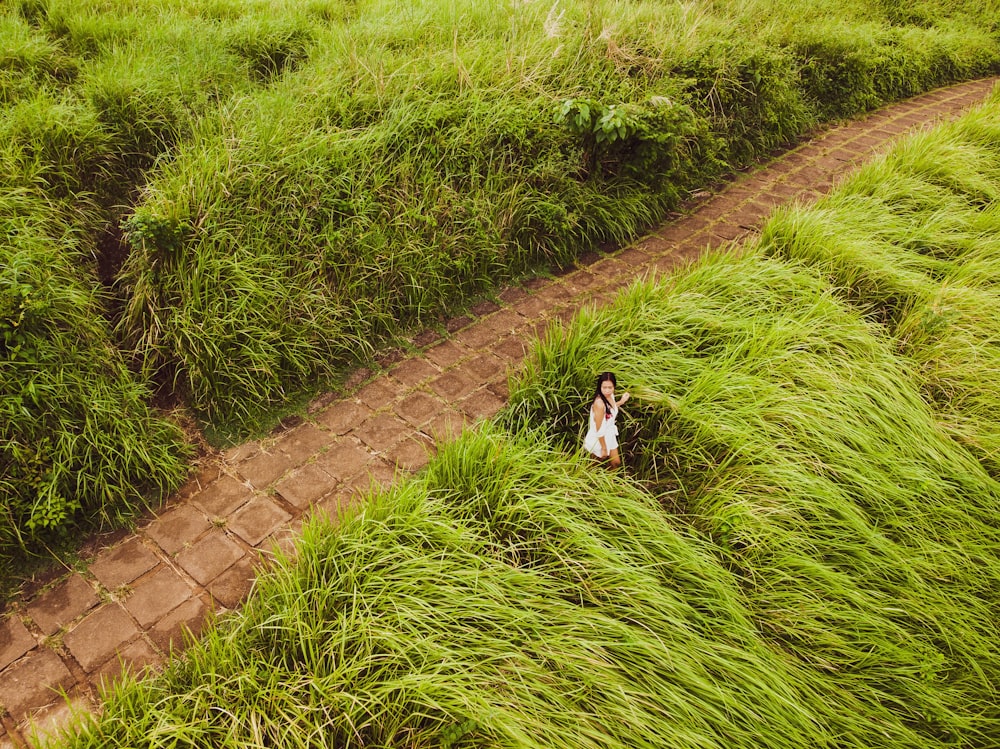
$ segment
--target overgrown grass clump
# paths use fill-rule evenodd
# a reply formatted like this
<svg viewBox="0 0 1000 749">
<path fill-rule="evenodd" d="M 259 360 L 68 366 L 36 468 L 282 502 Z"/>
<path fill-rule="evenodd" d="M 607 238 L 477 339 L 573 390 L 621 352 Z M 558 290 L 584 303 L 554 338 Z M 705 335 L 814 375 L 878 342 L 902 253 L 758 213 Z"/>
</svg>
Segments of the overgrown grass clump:
<svg viewBox="0 0 1000 749">
<path fill-rule="evenodd" d="M 11 584 L 12 562 L 40 548 L 63 547 L 70 527 L 92 528 L 120 522 L 138 507 L 157 502 L 186 476 L 188 450 L 179 427 L 150 411 L 148 389 L 129 371 L 112 339 L 94 288 L 82 285 L 76 273 L 86 244 L 71 229 L 29 200 L 12 193 L 0 198 L 0 226 L 8 241 L 0 247 L 0 571 L 0 584 Z"/>
<path fill-rule="evenodd" d="M 946 595 L 925 599 L 925 573 L 873 528 L 840 554 L 839 575 L 822 556 L 830 541 L 788 515 L 769 521 L 764 511 L 755 514 L 758 538 L 772 553 L 792 542 L 782 556 L 732 569 L 734 558 L 695 531 L 696 521 L 664 512 L 662 500 L 628 478 L 606 473 L 549 446 L 541 434 L 528 430 L 517 436 L 486 429 L 449 447 L 423 478 L 373 502 L 335 531 L 319 523 L 307 527 L 296 558 L 261 581 L 249 605 L 155 679 L 121 688 L 96 723 L 68 746 L 418 746 L 614 747 L 989 746 L 995 739 L 995 703 L 988 690 L 997 665 L 993 625 L 985 619 L 971 641 L 965 637 L 974 614 Z M 966 569 L 953 584 L 960 596 L 974 571 Z M 789 639 L 809 639 L 811 648 L 798 652 Z M 834 502 L 843 512 L 857 512 L 848 498 Z M 864 564 L 885 555 L 882 566 L 866 571 Z M 710 492 L 722 505 L 730 497 Z"/>
<path fill-rule="evenodd" d="M 953 414 L 974 417 L 974 401 L 962 398 L 948 409 L 928 396 L 925 360 L 940 355 L 937 340 L 903 335 L 902 316 L 830 273 L 851 268 L 834 232 L 802 234 L 813 255 L 786 257 L 812 208 L 779 216 L 754 246 L 711 255 L 671 279 L 636 283 L 607 308 L 585 311 L 541 340 L 497 421 L 446 446 L 421 476 L 367 502 L 335 528 L 316 520 L 306 528 L 296 554 L 262 577 L 248 605 L 195 643 L 159 677 L 119 686 L 101 714 L 66 742 L 67 746 L 608 747 L 992 747 L 1000 743 L 1000 524 L 1000 485 L 981 449 L 952 427 Z M 627 470 L 613 473 L 585 458 L 579 447 L 595 372 L 613 368 L 633 397 L 620 420 Z M 991 107 L 927 138 L 918 138 L 830 199 L 845 204 L 857 186 L 893 185 L 916 150 L 946 152 L 990 121 Z M 982 200 L 947 224 L 951 236 L 978 237 L 947 256 L 967 275 L 974 301 L 996 294 L 983 262 L 991 233 L 983 228 L 994 201 Z M 930 283 L 907 253 L 879 252 L 893 215 L 888 208 L 870 223 L 872 258 L 855 276 Z M 935 183 L 954 196 L 995 189 L 989 153 L 977 151 Z M 904 221 L 923 237 L 934 203 L 920 211 L 903 202 Z M 976 386 L 979 363 L 973 361 L 959 382 L 988 401 L 991 389 Z M 982 335 L 1000 319 L 986 316 L 975 325 Z"/>
</svg>

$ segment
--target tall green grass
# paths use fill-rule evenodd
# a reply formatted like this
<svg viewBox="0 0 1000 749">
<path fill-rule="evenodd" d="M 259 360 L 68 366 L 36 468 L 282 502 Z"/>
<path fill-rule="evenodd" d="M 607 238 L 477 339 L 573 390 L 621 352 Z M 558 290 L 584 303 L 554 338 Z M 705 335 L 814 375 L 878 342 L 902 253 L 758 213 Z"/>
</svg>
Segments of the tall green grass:
<svg viewBox="0 0 1000 749">
<path fill-rule="evenodd" d="M 829 198 L 810 209 L 784 212 L 770 222 L 761 241 L 766 251 L 776 256 L 800 259 L 816 267 L 873 319 L 884 321 L 902 353 L 915 361 L 923 395 L 940 412 L 943 427 L 975 452 L 994 476 L 1000 475 L 1000 410 L 1000 361 L 996 349 L 1000 303 L 1000 221 L 995 207 L 1000 190 L 1000 132 L 995 123 L 996 102 L 957 123 L 915 138 L 882 161 L 863 170 Z"/>
<path fill-rule="evenodd" d="M 0 198 L 0 225 L 7 240 L 0 250 L 0 570 L 0 580 L 6 586 L 27 555 L 65 544 L 70 529 L 119 525 L 139 508 L 160 500 L 186 476 L 188 451 L 179 428 L 149 410 L 149 391 L 131 374 L 111 339 L 109 327 L 100 315 L 101 298 L 78 280 L 77 271 L 85 245 L 73 230 L 24 194 L 9 193 Z M 44 231 L 48 240 L 38 240 Z"/>
<path fill-rule="evenodd" d="M 865 2 L 778 4 L 765 0 L 688 4 L 658 0 L 543 3 L 293 0 L 7 0 L 0 13 L 0 187 L 52 209 L 73 234 L 72 273 L 58 275 L 66 296 L 97 286 L 88 314 L 108 320 L 122 360 L 138 374 L 141 389 L 172 395 L 222 432 L 244 434 L 260 422 L 260 413 L 364 360 L 399 333 L 428 322 L 530 269 L 570 263 L 582 250 L 627 242 L 698 188 L 796 138 L 822 120 L 850 114 L 945 82 L 997 70 L 996 15 L 969 2 L 922 2 L 906 10 Z M 27 221 L 16 241 L 44 247 L 54 239 L 39 222 Z M 75 365 L 71 359 L 50 362 L 53 378 Z"/>
<path fill-rule="evenodd" d="M 635 397 L 624 449 L 639 480 L 668 494 L 669 506 L 685 514 L 717 544 L 720 561 L 738 575 L 763 637 L 848 693 L 872 700 L 862 711 L 901 717 L 909 735 L 900 745 L 922 745 L 924 733 L 938 737 L 965 736 L 972 746 L 987 746 L 990 722 L 996 720 L 995 682 L 1000 635 L 989 612 L 997 605 L 1000 487 L 967 452 L 949 438 L 921 396 L 912 362 L 895 354 L 879 332 L 840 302 L 809 272 L 752 255 L 739 260 L 722 256 L 706 261 L 671 287 L 637 286 L 605 312 L 581 316 L 567 332 L 551 335 L 511 401 L 512 419 L 544 420 L 568 447 L 578 445 L 581 404 L 593 372 L 612 367 Z"/>
<path fill-rule="evenodd" d="M 856 553 L 842 556 L 838 575 L 821 555 L 831 547 L 801 518 L 758 519 L 760 546 L 784 553 L 774 560 L 761 551 L 739 566 L 727 550 L 693 530 L 717 518 L 714 510 L 703 517 L 674 517 L 663 510 L 662 499 L 632 481 L 552 448 L 537 430 L 513 435 L 487 428 L 448 447 L 423 477 L 366 504 L 366 508 L 334 529 L 317 522 L 306 527 L 294 563 L 287 561 L 259 581 L 247 607 L 211 631 L 157 678 L 121 684 L 94 721 L 63 746 L 226 746 L 799 747 L 989 746 L 995 739 L 995 706 L 989 682 L 996 668 L 995 631 L 967 639 L 969 613 L 944 594 L 925 599 L 925 560 L 912 560 L 875 532 L 851 538 L 842 524 L 828 529 Z M 965 567 L 953 587 L 961 592 L 978 571 Z M 721 487 L 705 495 L 721 503 L 731 499 Z M 884 566 L 863 566 L 885 554 Z M 939 642 L 925 631 L 943 629 Z M 808 639 L 800 653 L 791 644 Z"/>
</svg>

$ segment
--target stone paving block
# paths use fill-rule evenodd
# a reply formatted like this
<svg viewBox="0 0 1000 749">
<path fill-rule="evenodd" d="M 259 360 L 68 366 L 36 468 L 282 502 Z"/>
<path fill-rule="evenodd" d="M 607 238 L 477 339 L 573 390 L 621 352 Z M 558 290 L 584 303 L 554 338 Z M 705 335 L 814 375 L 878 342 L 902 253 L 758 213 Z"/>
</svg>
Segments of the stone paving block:
<svg viewBox="0 0 1000 749">
<path fill-rule="evenodd" d="M 440 370 L 422 358 L 410 358 L 401 363 L 391 371 L 392 377 L 403 385 L 409 387 L 413 387 L 438 374 Z M 464 335 L 468 331 L 464 331 L 458 335 Z"/>
<path fill-rule="evenodd" d="M 561 283 L 551 283 L 539 290 L 536 294 L 534 298 L 539 301 L 544 303 L 546 307 L 567 303 L 571 300 L 572 294 L 571 288 L 565 282 Z M 575 272 L 573 268 L 568 268 L 563 275 L 564 279 Z M 575 271 L 578 273 L 587 271 Z"/>
<path fill-rule="evenodd" d="M 506 380 L 507 368 L 505 363 L 492 353 L 486 352 L 470 360 L 465 366 L 470 373 L 481 382 L 487 383 L 495 380 L 502 379 Z"/>
<path fill-rule="evenodd" d="M 124 646 L 118 651 L 96 671 L 92 677 L 92 682 L 100 693 L 105 693 L 116 683 L 125 677 L 139 678 L 153 670 L 162 663 L 163 659 L 146 640 L 140 638 Z"/>
<path fill-rule="evenodd" d="M 632 277 L 634 270 L 629 264 L 623 262 L 616 257 L 611 257 L 603 259 L 589 268 L 588 271 L 598 278 L 606 281 L 621 276 L 625 276 Z"/>
<path fill-rule="evenodd" d="M 401 439 L 403 435 L 413 430 L 408 424 L 395 415 L 390 413 L 375 414 L 355 429 L 354 435 L 375 452 L 381 452 L 387 450 Z"/>
<path fill-rule="evenodd" d="M 200 491 L 210 483 L 218 478 L 222 473 L 220 463 L 216 460 L 210 460 L 197 467 L 195 473 L 188 478 L 183 485 L 176 493 L 177 498 L 186 499 Z"/>
<path fill-rule="evenodd" d="M 467 350 L 452 340 L 446 340 L 425 351 L 425 355 L 428 360 L 439 368 L 444 369 L 452 366 L 461 360 L 468 354 Z"/>
<path fill-rule="evenodd" d="M 221 532 L 213 532 L 177 555 L 177 563 L 201 585 L 207 585 L 239 560 L 245 556 L 244 550 L 234 541 Z"/>
<path fill-rule="evenodd" d="M 928 124 L 928 119 L 926 114 L 922 112 L 914 112 L 912 113 L 907 113 L 897 117 L 893 120 L 893 124 L 897 124 L 902 125 L 906 129 L 923 126 Z"/>
<path fill-rule="evenodd" d="M 271 450 L 259 454 L 253 458 L 240 464 L 237 468 L 238 474 L 254 488 L 260 490 L 264 490 L 287 472 L 298 465 L 298 461 L 290 455 L 279 450 Z M 214 512 L 222 517 L 233 511 L 235 506 L 225 512 Z M 244 500 L 249 499 L 249 490 L 245 488 Z M 199 496 L 204 507 L 204 498 L 206 493 L 202 492 Z M 232 482 L 239 483 L 234 478 Z"/>
<path fill-rule="evenodd" d="M 72 674 L 56 653 L 46 648 L 39 648 L 17 663 L 4 671 L 3 678 L 0 682 L 0 702 L 16 722 L 24 719 L 29 713 L 61 700 L 58 690 L 67 690 L 74 684 L 75 680 Z"/>
<path fill-rule="evenodd" d="M 282 437 L 275 445 L 275 449 L 288 454 L 296 462 L 300 464 L 316 453 L 326 448 L 334 441 L 335 437 L 331 432 L 309 424 L 303 424 Z"/>
<path fill-rule="evenodd" d="M 330 496 L 324 502 L 336 502 L 336 496 L 349 496 L 360 493 L 365 494 L 373 491 L 380 492 L 390 487 L 399 478 L 399 469 L 391 462 L 382 458 L 378 458 L 370 463 L 363 472 L 359 474 L 346 484 L 343 491 Z"/>
<path fill-rule="evenodd" d="M 864 133 L 859 135 L 852 140 L 852 146 L 863 148 L 866 152 L 870 152 L 873 148 L 880 147 L 883 143 L 884 140 L 873 134 Z"/>
<path fill-rule="evenodd" d="M 473 420 L 480 420 L 494 416 L 505 405 L 505 401 L 488 390 L 482 389 L 457 404 L 457 409 Z"/>
<path fill-rule="evenodd" d="M 250 592 L 255 578 L 255 567 L 248 558 L 243 558 L 224 572 L 208 586 L 208 590 L 214 601 L 228 609 L 235 609 L 246 599 Z"/>
<path fill-rule="evenodd" d="M 372 459 L 372 455 L 361 444 L 351 439 L 342 438 L 339 442 L 317 459 L 315 465 L 340 483 L 360 473 Z"/>
<path fill-rule="evenodd" d="M 202 508 L 209 516 L 226 517 L 248 501 L 253 494 L 253 490 L 243 482 L 230 475 L 224 475 L 210 485 L 202 492 L 194 496 L 194 502 Z M 264 459 L 269 463 L 274 456 L 262 452 L 254 461 Z M 252 474 L 259 478 L 260 474 L 255 471 L 251 470 Z M 284 456 L 280 456 L 280 460 L 288 460 Z M 273 469 L 269 473 L 276 473 Z"/>
<path fill-rule="evenodd" d="M 249 545 L 254 546 L 258 544 L 281 525 L 291 519 L 291 515 L 267 497 L 255 497 L 252 501 L 239 510 L 228 524 L 228 528 L 235 533 Z"/>
<path fill-rule="evenodd" d="M 374 411 L 383 407 L 395 398 L 396 392 L 387 378 L 383 376 L 369 383 L 357 393 L 357 397 L 361 402 Z"/>
<path fill-rule="evenodd" d="M 317 516 L 321 520 L 334 526 L 340 521 L 344 514 L 352 509 L 362 502 L 373 492 L 377 493 L 381 490 L 378 485 L 370 482 L 356 488 L 345 488 L 323 499 L 316 508 Z"/>
<path fill-rule="evenodd" d="M 436 444 L 453 441 L 461 434 L 466 425 L 467 417 L 452 408 L 447 408 L 437 415 L 424 430 L 426 434 L 432 437 Z"/>
<path fill-rule="evenodd" d="M 832 179 L 835 172 L 842 170 L 842 162 L 832 157 L 828 157 L 813 165 L 805 167 L 794 175 L 796 182 L 806 179 L 810 186 L 828 186 L 832 184 Z"/>
<path fill-rule="evenodd" d="M 106 589 L 113 590 L 124 584 L 129 583 L 150 570 L 159 562 L 158 557 L 137 538 L 132 538 L 115 547 L 101 551 L 97 558 L 88 569 Z"/>
<path fill-rule="evenodd" d="M 261 452 L 261 445 L 257 442 L 249 442 L 231 447 L 223 453 L 223 457 L 224 461 L 230 464 L 236 464 L 249 459 L 255 456 Z"/>
<path fill-rule="evenodd" d="M 0 624 L 0 669 L 4 668 L 14 661 L 23 656 L 38 644 L 18 616 L 7 616 Z"/>
<path fill-rule="evenodd" d="M 489 324 L 497 333 L 497 337 L 501 337 L 514 331 L 519 327 L 524 324 L 524 318 L 514 308 L 506 308 L 490 317 Z"/>
<path fill-rule="evenodd" d="M 527 346 L 525 342 L 524 337 L 518 334 L 513 334 L 502 339 L 491 347 L 491 351 L 497 355 L 510 366 L 515 366 L 520 365 L 527 353 Z"/>
<path fill-rule="evenodd" d="M 157 648 L 167 655 L 174 651 L 180 651 L 190 639 L 199 636 L 209 615 L 209 609 L 200 598 L 190 598 L 161 619 L 148 631 L 148 635 Z"/>
<path fill-rule="evenodd" d="M 165 565 L 140 581 L 124 602 L 124 606 L 143 628 L 147 628 L 192 597 L 194 592 L 187 582 L 174 570 Z"/>
<path fill-rule="evenodd" d="M 94 712 L 94 707 L 89 699 L 82 694 L 64 698 L 60 697 L 51 704 L 31 714 L 18 728 L 21 734 L 35 747 L 52 746 L 57 742 L 61 742 L 65 745 L 75 733 L 70 729 L 83 716 Z"/>
<path fill-rule="evenodd" d="M 440 396 L 451 401 L 466 396 L 475 390 L 480 385 L 472 379 L 469 374 L 459 370 L 450 370 L 429 383 L 429 387 Z"/>
<path fill-rule="evenodd" d="M 549 331 L 553 326 L 554 320 L 546 318 L 542 318 L 531 322 L 523 331 L 523 334 L 528 341 L 542 340 L 548 335 Z M 591 297 L 595 292 L 591 291 L 578 292 L 577 300 L 585 301 Z"/>
<path fill-rule="evenodd" d="M 316 416 L 317 421 L 336 435 L 342 435 L 347 433 L 371 415 L 372 409 L 361 403 L 353 401 L 342 401 L 331 405 Z"/>
<path fill-rule="evenodd" d="M 389 457 L 397 467 L 404 471 L 413 473 L 418 471 L 427 465 L 434 451 L 433 443 L 422 437 L 409 437 L 398 445 L 389 453 Z"/>
<path fill-rule="evenodd" d="M 801 188 L 786 181 L 772 185 L 770 192 L 771 195 L 785 202 L 795 198 L 801 192 Z"/>
<path fill-rule="evenodd" d="M 437 398 L 424 391 L 415 391 L 399 402 L 395 409 L 396 413 L 412 426 L 418 427 L 427 422 L 444 404 Z"/>
<path fill-rule="evenodd" d="M 38 628 L 47 636 L 54 634 L 61 628 L 98 604 L 99 600 L 93 586 L 78 574 L 73 574 L 44 593 L 26 607 L 26 612 Z M 0 657 L 0 669 L 3 665 L 3 659 Z"/>
<path fill-rule="evenodd" d="M 487 386 L 487 390 L 495 395 L 499 398 L 506 404 L 509 399 L 509 387 L 506 378 L 489 384 Z"/>
<path fill-rule="evenodd" d="M 735 241 L 747 235 L 747 229 L 736 223 L 718 223 L 711 228 L 713 236 L 726 241 Z"/>
<path fill-rule="evenodd" d="M 118 603 L 109 603 L 90 614 L 64 636 L 64 644 L 72 655 L 86 672 L 90 673 L 109 659 L 115 651 L 138 634 L 138 630 L 132 619 Z"/>
<path fill-rule="evenodd" d="M 280 496 L 298 509 L 303 510 L 327 494 L 334 490 L 338 482 L 315 463 L 311 463 L 293 471 L 275 485 L 275 490 Z"/>
<path fill-rule="evenodd" d="M 524 298 L 528 293 L 525 289 L 515 286 L 511 286 L 502 290 L 498 295 L 498 299 L 505 304 L 511 305 Z"/>
<path fill-rule="evenodd" d="M 616 260 L 627 266 L 634 269 L 647 264 L 650 259 L 650 255 L 644 250 L 637 247 L 631 247 L 622 251 L 614 256 Z"/>
<path fill-rule="evenodd" d="M 754 202 L 745 205 L 739 210 L 733 213 L 728 224 L 737 228 L 750 229 L 760 226 L 763 222 L 765 216 L 769 211 L 762 208 Z"/>
<path fill-rule="evenodd" d="M 496 338 L 499 333 L 492 317 L 471 326 L 458 333 L 454 338 L 455 342 L 466 349 L 473 351 L 486 346 Z"/>
<path fill-rule="evenodd" d="M 537 294 L 524 298 L 512 306 L 512 309 L 523 317 L 534 319 L 544 313 L 548 306 L 547 300 Z"/>
<path fill-rule="evenodd" d="M 575 271 L 565 277 L 564 282 L 569 290 L 574 294 L 578 294 L 582 292 L 596 289 L 602 286 L 607 279 L 603 276 L 586 271 Z"/>
<path fill-rule="evenodd" d="M 439 331 L 431 329 L 426 329 L 413 337 L 412 340 L 413 345 L 419 348 L 423 348 L 439 341 L 442 339 L 442 335 Z"/>
<path fill-rule="evenodd" d="M 470 325 L 474 321 L 468 316 L 464 315 L 448 319 L 444 325 L 446 331 L 450 334 L 454 333 Z"/>
<path fill-rule="evenodd" d="M 200 510 L 190 505 L 182 505 L 169 511 L 152 522 L 146 530 L 147 535 L 151 538 L 168 554 L 174 554 L 211 529 L 211 525 Z"/>
<path fill-rule="evenodd" d="M 471 312 L 478 317 L 484 317 L 497 311 L 501 308 L 499 305 L 493 301 L 489 300 L 483 300 L 473 305 L 470 309 Z"/>
</svg>

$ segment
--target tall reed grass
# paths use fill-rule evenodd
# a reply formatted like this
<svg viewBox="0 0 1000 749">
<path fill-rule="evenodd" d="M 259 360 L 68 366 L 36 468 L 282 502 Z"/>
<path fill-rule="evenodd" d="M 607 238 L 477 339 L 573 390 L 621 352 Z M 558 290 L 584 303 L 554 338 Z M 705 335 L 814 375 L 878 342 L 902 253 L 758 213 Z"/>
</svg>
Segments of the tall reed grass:
<svg viewBox="0 0 1000 749">
<path fill-rule="evenodd" d="M 614 367 L 623 386 L 635 395 L 625 451 L 639 480 L 666 493 L 667 506 L 685 514 L 716 543 L 720 561 L 737 575 L 760 632 L 770 643 L 865 704 L 849 708 L 859 714 L 896 715 L 904 727 L 888 744 L 919 745 L 931 737 L 967 736 L 971 746 L 985 745 L 998 709 L 992 694 L 1000 639 L 989 612 L 996 605 L 999 487 L 970 454 L 949 438 L 922 397 L 912 363 L 805 270 L 752 255 L 739 259 L 721 256 L 705 262 L 670 287 L 636 286 L 608 311 L 580 317 L 569 330 L 553 334 L 539 350 L 537 363 L 510 401 L 514 420 L 543 421 L 566 445 L 576 447 L 591 373 Z"/>
<path fill-rule="evenodd" d="M 627 242 L 699 187 L 799 136 L 822 119 L 844 115 L 948 81 L 997 70 L 996 15 L 967 2 L 922 2 L 903 11 L 885 4 L 729 0 L 705 5 L 658 0 L 527 3 L 415 0 L 406 3 L 269 0 L 152 1 L 102 0 L 12 0 L 0 9 L 0 187 L 53 209 L 77 237 L 61 295 L 101 286 L 87 310 L 110 321 L 122 359 L 138 373 L 143 391 L 170 392 L 222 432 L 246 434 L 267 409 L 365 359 L 399 333 L 428 322 L 534 267 L 570 263 L 584 249 Z M 28 244 L 45 246 L 54 238 L 40 227 Z M 53 377 L 74 366 L 72 357 L 51 363 Z M 73 418 L 60 421 L 71 441 Z"/>
<path fill-rule="evenodd" d="M 1000 255 L 997 250 L 1000 228 L 995 207 L 1000 188 L 1000 131 L 995 124 L 996 98 L 991 105 L 955 124 L 921 136 L 850 179 L 840 190 L 813 208 L 782 212 L 766 228 L 761 244 L 770 255 L 800 259 L 816 267 L 869 316 L 885 323 L 901 352 L 915 361 L 923 394 L 940 414 L 943 428 L 971 448 L 994 476 L 1000 476 L 1000 410 L 1000 362 L 995 345 L 1000 308 Z"/>
</svg>

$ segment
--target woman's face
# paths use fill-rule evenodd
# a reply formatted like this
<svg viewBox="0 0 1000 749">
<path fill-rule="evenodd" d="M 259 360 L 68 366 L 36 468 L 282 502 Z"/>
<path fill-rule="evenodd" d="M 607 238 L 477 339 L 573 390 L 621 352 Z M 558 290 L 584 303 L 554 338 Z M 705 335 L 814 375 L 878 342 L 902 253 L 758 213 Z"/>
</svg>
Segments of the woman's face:
<svg viewBox="0 0 1000 749">
<path fill-rule="evenodd" d="M 606 380 L 601 383 L 601 393 L 609 400 L 613 399 L 614 396 L 615 386 L 613 382 L 609 380 Z"/>
</svg>

